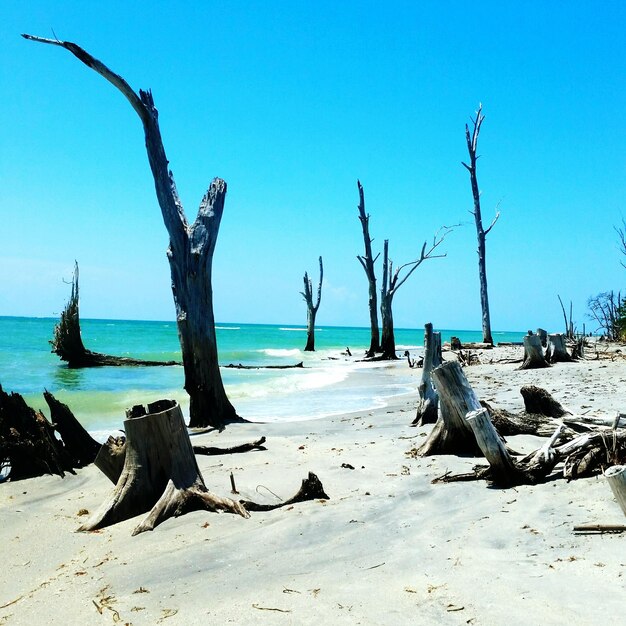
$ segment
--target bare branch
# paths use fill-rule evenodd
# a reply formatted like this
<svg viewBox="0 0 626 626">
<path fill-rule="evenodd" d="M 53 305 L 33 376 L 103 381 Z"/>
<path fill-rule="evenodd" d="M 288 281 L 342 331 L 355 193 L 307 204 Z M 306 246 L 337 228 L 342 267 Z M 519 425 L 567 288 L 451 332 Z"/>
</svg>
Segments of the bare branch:
<svg viewBox="0 0 626 626">
<path fill-rule="evenodd" d="M 496 207 L 496 214 L 489 227 L 484 231 L 485 237 L 487 236 L 498 220 L 500 216 L 500 212 L 498 209 L 501 203 L 501 201 L 499 201 Z"/>
</svg>

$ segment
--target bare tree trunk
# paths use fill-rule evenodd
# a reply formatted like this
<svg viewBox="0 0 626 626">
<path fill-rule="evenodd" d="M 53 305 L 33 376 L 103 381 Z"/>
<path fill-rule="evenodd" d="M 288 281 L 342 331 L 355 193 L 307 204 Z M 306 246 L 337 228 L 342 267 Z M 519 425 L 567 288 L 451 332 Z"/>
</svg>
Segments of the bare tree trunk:
<svg viewBox="0 0 626 626">
<path fill-rule="evenodd" d="M 146 150 L 154 180 L 156 193 L 170 241 L 167 254 L 170 265 L 174 300 L 185 374 L 185 388 L 190 397 L 190 427 L 211 426 L 222 429 L 225 424 L 241 420 L 226 396 L 219 369 L 212 297 L 212 261 L 226 194 L 226 183 L 218 178 L 214 179 L 200 204 L 195 223 L 188 225 L 163 146 L 158 120 L 158 114 L 150 91 L 135 93 L 125 80 L 74 43 L 23 35 L 26 39 L 63 47 L 115 86 L 129 102 L 141 120 L 144 129 Z"/>
<path fill-rule="evenodd" d="M 382 332 L 381 346 L 382 358 L 393 360 L 397 359 L 396 351 L 393 319 L 392 306 L 393 298 L 395 291 L 389 286 L 392 281 L 391 272 L 392 269 L 388 257 L 388 240 L 384 240 L 383 265 L 383 274 L 381 296 L 381 310 Z"/>
<path fill-rule="evenodd" d="M 487 283 L 486 262 L 486 237 L 493 227 L 499 216 L 499 212 L 487 230 L 483 229 L 480 200 L 480 193 L 477 181 L 476 167 L 477 155 L 477 143 L 480 130 L 484 117 L 482 113 L 482 105 L 480 105 L 473 123 L 473 131 L 470 135 L 470 128 L 466 123 L 466 139 L 469 155 L 469 164 L 462 163 L 469 172 L 474 205 L 473 213 L 477 232 L 479 270 L 480 292 L 482 315 L 483 342 L 493 344 L 491 328 Z"/>
<path fill-rule="evenodd" d="M 222 498 L 208 491 L 196 462 L 180 408 L 176 402 L 167 400 L 148 405 L 148 413 L 141 407 L 133 407 L 124 423 L 126 438 L 124 467 L 113 493 L 79 530 L 93 530 L 112 525 L 149 511 L 149 515 L 134 529 L 133 535 L 152 529 L 170 517 L 176 517 L 195 510 L 226 511 L 248 517 L 247 513 L 239 503 L 227 498 Z"/>
<path fill-rule="evenodd" d="M 315 304 L 313 301 L 312 282 L 305 271 L 304 278 L 304 292 L 301 292 L 307 306 L 307 342 L 304 351 L 315 351 L 315 323 L 316 315 L 320 305 L 323 277 L 323 269 L 322 256 L 319 257 L 320 273 L 320 278 L 317 293 L 317 299 Z"/>
<path fill-rule="evenodd" d="M 432 370 L 442 364 L 441 349 L 441 336 L 440 332 L 434 333 L 432 323 L 425 324 L 424 341 L 425 348 L 422 375 L 421 381 L 418 388 L 420 398 L 415 419 L 412 423 L 420 426 L 437 421 L 439 400 L 437 393 L 434 388 L 432 380 Z"/>
<path fill-rule="evenodd" d="M 380 352 L 380 337 L 378 321 L 378 313 L 376 280 L 374 264 L 378 256 L 375 259 L 372 254 L 371 242 L 372 242 L 369 231 L 369 216 L 365 212 L 364 192 L 360 181 L 357 182 L 359 193 L 359 219 L 361 223 L 363 235 L 365 254 L 364 256 L 357 256 L 365 272 L 368 281 L 370 328 L 371 337 L 370 346 L 367 352 L 367 357 L 373 357 L 375 353 Z"/>
</svg>

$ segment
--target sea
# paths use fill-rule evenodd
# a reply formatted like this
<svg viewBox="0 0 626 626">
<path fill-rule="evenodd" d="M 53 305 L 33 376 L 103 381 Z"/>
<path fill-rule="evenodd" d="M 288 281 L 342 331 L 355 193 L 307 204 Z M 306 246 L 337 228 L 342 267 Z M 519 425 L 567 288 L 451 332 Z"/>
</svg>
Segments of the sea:
<svg viewBox="0 0 626 626">
<path fill-rule="evenodd" d="M 392 396 L 416 391 L 419 375 L 408 367 L 401 369 L 407 375 L 391 375 L 385 363 L 366 364 L 360 361 L 369 345 L 369 328 L 320 326 L 315 331 L 316 352 L 303 352 L 307 331 L 303 326 L 229 323 L 218 323 L 216 327 L 221 374 L 227 394 L 240 416 L 252 421 L 292 421 L 318 418 L 381 406 Z M 0 317 L 0 384 L 5 391 L 21 393 L 29 405 L 48 414 L 42 392 L 46 389 L 67 405 L 87 429 L 100 441 L 122 428 L 126 408 L 164 398 L 177 399 L 186 415 L 189 401 L 183 389 L 184 377 L 182 366 L 158 367 L 108 367 L 71 369 L 51 352 L 50 342 L 57 318 Z M 108 354 L 154 360 L 182 360 L 175 321 L 146 321 L 81 319 L 82 338 L 87 349 Z M 400 356 L 407 350 L 413 359 L 423 352 L 423 329 L 395 329 L 396 346 Z M 481 341 L 481 331 L 441 330 L 443 343 L 456 335 L 462 342 Z M 294 365 L 301 361 L 304 367 L 289 369 L 230 369 L 228 364 L 252 366 Z M 522 341 L 523 332 L 496 332 L 493 341 Z M 376 370 L 375 375 L 364 377 L 350 376 L 363 367 Z"/>
</svg>

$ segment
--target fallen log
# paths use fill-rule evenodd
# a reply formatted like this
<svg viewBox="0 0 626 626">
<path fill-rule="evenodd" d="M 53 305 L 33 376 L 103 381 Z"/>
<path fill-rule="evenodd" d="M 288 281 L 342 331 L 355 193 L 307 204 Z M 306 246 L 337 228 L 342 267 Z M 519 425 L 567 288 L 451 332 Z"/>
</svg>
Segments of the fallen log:
<svg viewBox="0 0 626 626">
<path fill-rule="evenodd" d="M 52 393 L 44 390 L 44 398 L 49 407 L 52 426 L 59 434 L 63 442 L 64 448 L 71 458 L 74 467 L 82 467 L 93 463 L 102 445 L 93 439 L 72 413 L 67 405 L 57 400 Z"/>
<path fill-rule="evenodd" d="M 240 504 L 248 511 L 269 511 L 301 502 L 313 500 L 327 500 L 331 498 L 325 493 L 322 483 L 314 473 L 309 472 L 308 477 L 302 481 L 301 487 L 293 497 L 280 503 L 272 505 L 266 504 L 259 504 L 252 501 L 240 500 Z"/>
<path fill-rule="evenodd" d="M 268 449 L 263 445 L 266 441 L 266 437 L 261 437 L 259 440 L 227 448 L 223 448 L 211 446 L 206 446 L 196 445 L 192 447 L 194 454 L 201 455 L 222 455 L 242 453 L 248 452 L 256 450 L 263 451 Z"/>
<path fill-rule="evenodd" d="M 591 524 L 589 525 L 582 525 L 574 526 L 573 531 L 578 534 L 593 534 L 616 533 L 626 532 L 626 525 L 618 525 L 596 524 Z"/>
<path fill-rule="evenodd" d="M 78 283 L 79 275 L 78 263 L 75 264 L 70 298 L 61 314 L 60 321 L 54 326 L 53 337 L 51 342 L 52 352 L 56 354 L 72 368 L 111 366 L 163 366 L 182 365 L 176 361 L 155 361 L 113 356 L 91 351 L 85 348 L 81 335 L 79 312 L 79 287 Z"/>
<path fill-rule="evenodd" d="M 152 529 L 170 517 L 176 517 L 195 510 L 226 511 L 248 517 L 248 512 L 237 502 L 229 498 L 222 498 L 208 491 L 197 464 L 179 405 L 172 400 L 162 400 L 148 405 L 147 409 L 137 406 L 128 411 L 124 426 L 126 439 L 124 468 L 113 491 L 105 502 L 79 530 L 88 531 L 105 527 L 149 511 L 148 515 L 133 531 L 133 535 Z"/>
<path fill-rule="evenodd" d="M 416 416 L 412 423 L 414 425 L 421 426 L 430 423 L 436 423 L 438 412 L 439 399 L 432 382 L 432 370 L 442 364 L 441 347 L 441 333 L 433 333 L 433 327 L 432 323 L 425 324 L 424 339 L 424 360 L 421 380 L 418 389 L 420 399 L 418 405 Z"/>
</svg>

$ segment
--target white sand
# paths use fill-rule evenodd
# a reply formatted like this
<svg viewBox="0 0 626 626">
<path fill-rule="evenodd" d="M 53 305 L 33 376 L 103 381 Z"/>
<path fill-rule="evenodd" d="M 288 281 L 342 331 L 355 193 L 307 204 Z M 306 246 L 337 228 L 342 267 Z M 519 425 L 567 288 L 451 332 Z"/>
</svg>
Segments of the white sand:
<svg viewBox="0 0 626 626">
<path fill-rule="evenodd" d="M 254 624 L 624 624 L 626 601 L 626 535 L 573 535 L 572 526 L 585 523 L 624 524 L 626 520 L 602 477 L 505 490 L 490 489 L 482 482 L 431 485 L 431 480 L 447 471 L 468 471 L 477 460 L 448 457 L 413 458 L 405 453 L 422 442 L 429 428 L 411 428 L 417 398 L 414 394 L 395 398 L 388 407 L 316 421 L 232 426 L 222 434 L 194 438 L 194 442 L 225 446 L 267 436 L 268 451 L 218 457 L 197 457 L 208 487 L 224 496 L 230 492 L 229 473 L 233 471 L 242 497 L 266 502 L 274 499 L 261 485 L 286 498 L 292 496 L 309 470 L 317 473 L 331 499 L 325 503 L 309 502 L 267 513 L 255 513 L 247 520 L 232 515 L 197 512 L 164 523 L 154 531 L 131 537 L 137 518 L 94 533 L 74 533 L 83 519 L 80 509 L 95 510 L 113 486 L 93 465 L 74 476 L 41 478 L 0 485 L 0 537 L 2 548 L 0 583 L 0 624 Z M 610 415 L 625 407 L 626 362 L 597 361 L 555 366 L 549 370 L 515 371 L 515 365 L 479 365 L 464 370 L 481 398 L 508 409 L 521 410 L 520 385 L 531 383 L 545 387 L 573 411 Z M 528 436 L 510 438 L 511 447 L 528 451 L 544 440 Z M 388 365 L 386 371 L 407 373 L 405 361 Z M 376 376 L 376 370 L 366 370 L 355 376 Z M 416 386 L 421 370 L 415 370 Z"/>
</svg>

